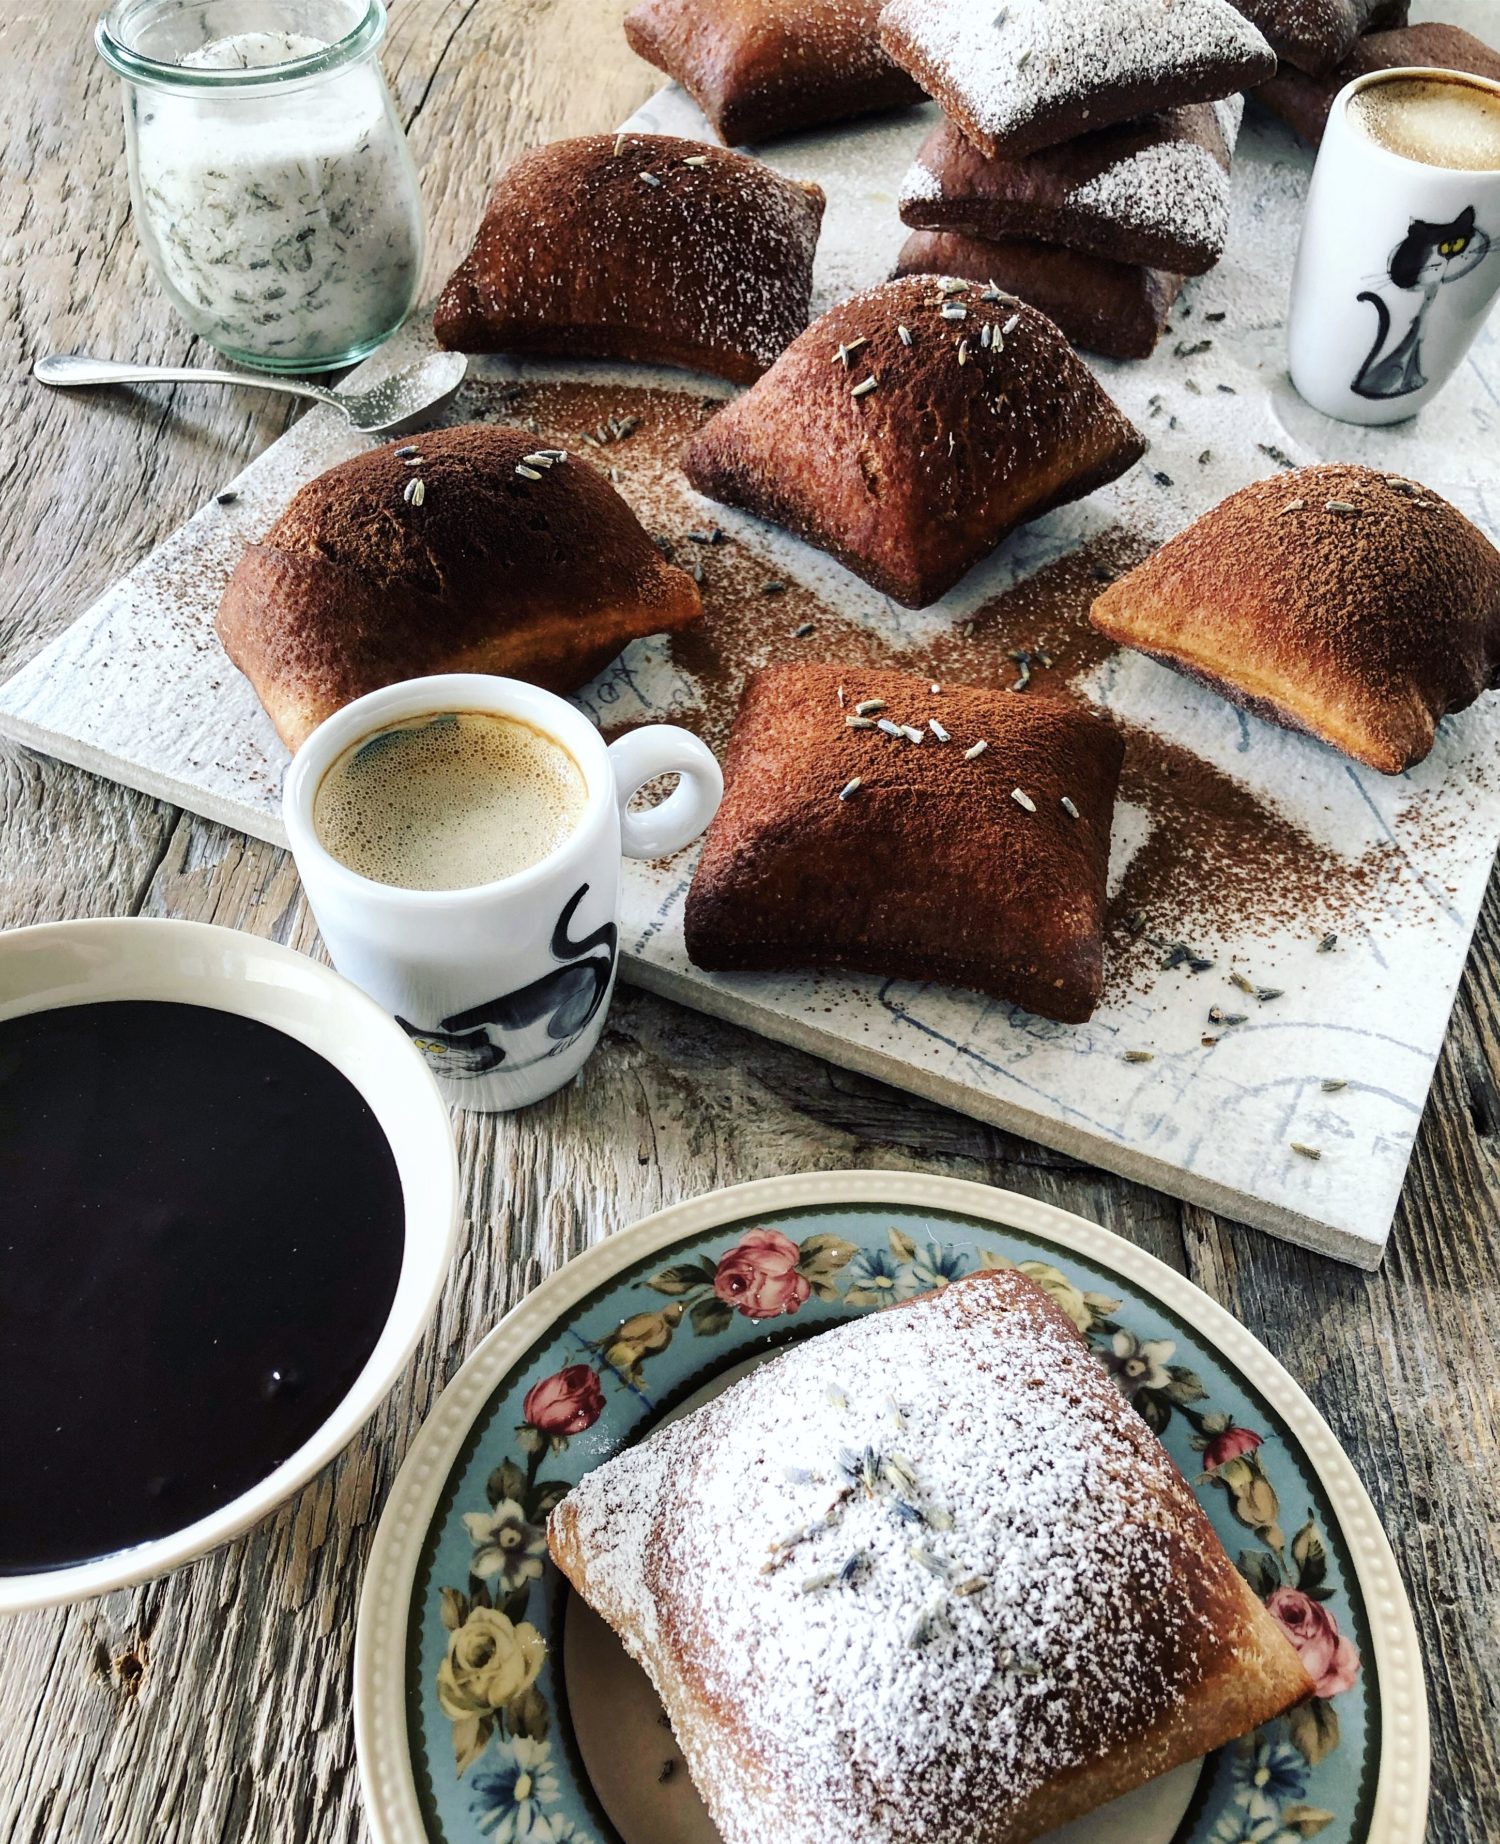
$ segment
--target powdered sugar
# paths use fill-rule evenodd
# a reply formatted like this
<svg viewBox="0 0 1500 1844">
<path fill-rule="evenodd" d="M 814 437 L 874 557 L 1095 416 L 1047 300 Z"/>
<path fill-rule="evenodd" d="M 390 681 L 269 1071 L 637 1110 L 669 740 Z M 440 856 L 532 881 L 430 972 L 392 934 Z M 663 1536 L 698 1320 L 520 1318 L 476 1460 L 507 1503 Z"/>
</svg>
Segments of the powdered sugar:
<svg viewBox="0 0 1500 1844">
<path fill-rule="evenodd" d="M 1196 1563 L 1229 1569 L 1170 1462 L 1082 1345 L 1031 1285 L 1010 1274 L 951 1286 L 932 1302 L 848 1323 L 764 1366 L 723 1397 L 587 1476 L 570 1496 L 593 1597 L 671 1699 L 674 1682 L 744 1725 L 742 1747 L 711 1746 L 705 1728 L 683 1723 L 678 1735 L 727 1844 L 826 1844 L 827 1812 L 848 1809 L 852 1785 L 871 1841 L 951 1837 L 955 1811 L 995 1823 L 1062 1769 L 1095 1759 L 1172 1708 L 1215 1635 L 1182 1589 Z"/>
<path fill-rule="evenodd" d="M 1098 126 L 1179 102 L 1214 99 L 1273 72 L 1271 53 L 1259 31 L 1223 0 L 1072 0 L 1064 6 L 1042 0 L 890 0 L 882 15 L 882 41 L 977 139 L 1015 145 L 994 151 L 1022 152 L 1066 138 L 1078 128 L 1067 118 L 1081 115 L 1083 126 Z"/>
<path fill-rule="evenodd" d="M 1226 153 L 1225 161 L 1193 139 L 1165 136 L 1112 165 L 1066 195 L 1068 204 L 1105 223 L 1143 230 L 1204 248 L 1222 250 L 1229 223 L 1229 176 L 1227 155 L 1232 153 L 1243 111 L 1243 97 L 1237 96 L 1213 104 Z"/>
</svg>

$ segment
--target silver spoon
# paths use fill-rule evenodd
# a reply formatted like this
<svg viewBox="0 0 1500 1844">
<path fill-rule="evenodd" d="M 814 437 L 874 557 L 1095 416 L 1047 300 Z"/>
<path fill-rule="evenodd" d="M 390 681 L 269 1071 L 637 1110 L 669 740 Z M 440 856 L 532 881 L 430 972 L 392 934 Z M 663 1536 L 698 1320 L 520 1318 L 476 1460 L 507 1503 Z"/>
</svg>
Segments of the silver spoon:
<svg viewBox="0 0 1500 1844">
<path fill-rule="evenodd" d="M 45 356 L 34 361 L 33 374 L 47 385 L 70 387 L 146 382 L 219 383 L 280 392 L 334 406 L 361 434 L 396 435 L 428 421 L 454 398 L 464 380 L 468 361 L 462 353 L 436 352 L 364 391 L 347 393 L 289 377 L 203 368 L 132 365 L 79 354 Z"/>
</svg>

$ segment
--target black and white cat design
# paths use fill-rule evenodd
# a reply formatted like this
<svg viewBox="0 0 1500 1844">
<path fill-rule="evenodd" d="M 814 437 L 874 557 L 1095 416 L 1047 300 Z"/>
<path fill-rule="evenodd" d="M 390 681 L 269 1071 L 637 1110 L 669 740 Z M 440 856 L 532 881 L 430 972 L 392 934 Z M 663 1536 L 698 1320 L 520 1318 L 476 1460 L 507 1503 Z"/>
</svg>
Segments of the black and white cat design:
<svg viewBox="0 0 1500 1844">
<path fill-rule="evenodd" d="M 586 883 L 573 894 L 560 914 L 551 937 L 550 952 L 560 964 L 517 990 L 444 1018 L 437 1030 L 424 1030 L 398 1017 L 397 1021 L 437 1074 L 458 1079 L 482 1076 L 504 1063 L 510 1071 L 526 1067 L 568 1047 L 594 1018 L 609 989 L 617 948 L 617 928 L 612 921 L 575 940 L 569 933 L 572 920 L 589 887 Z M 505 1035 L 500 1043 L 491 1032 Z"/>
<path fill-rule="evenodd" d="M 1387 268 L 1388 279 L 1399 290 L 1420 293 L 1421 298 L 1410 321 L 1394 344 L 1389 344 L 1395 315 L 1381 294 L 1361 290 L 1356 300 L 1369 303 L 1376 309 L 1378 325 L 1375 341 L 1350 387 L 1356 394 L 1373 399 L 1400 397 L 1422 389 L 1428 382 L 1421 365 L 1421 343 L 1426 322 L 1441 287 L 1470 273 L 1490 253 L 1491 243 L 1485 232 L 1476 228 L 1474 207 L 1468 207 L 1454 219 L 1441 225 L 1414 218 L 1405 237 L 1392 253 Z"/>
</svg>

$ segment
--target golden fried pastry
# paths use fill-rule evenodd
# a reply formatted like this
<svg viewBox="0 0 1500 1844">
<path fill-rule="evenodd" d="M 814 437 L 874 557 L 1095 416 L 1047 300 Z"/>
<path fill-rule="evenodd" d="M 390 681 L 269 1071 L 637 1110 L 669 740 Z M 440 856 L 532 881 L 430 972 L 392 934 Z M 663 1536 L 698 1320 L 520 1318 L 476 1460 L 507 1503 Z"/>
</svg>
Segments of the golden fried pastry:
<svg viewBox="0 0 1500 1844">
<path fill-rule="evenodd" d="M 1239 10 L 1259 28 L 1281 61 L 1311 75 L 1324 75 L 1340 64 L 1364 33 L 1405 26 L 1410 0 L 1236 0 Z"/>
<path fill-rule="evenodd" d="M 922 230 L 948 230 L 987 240 L 1019 238 L 1057 245 L 1122 264 L 1144 265 L 1182 275 L 1203 274 L 1220 259 L 1228 227 L 1230 166 L 1244 102 L 1237 96 L 1220 102 L 1189 105 L 1096 132 L 1019 159 L 987 159 L 948 121 L 932 129 L 903 181 L 899 209 L 905 223 Z"/>
<path fill-rule="evenodd" d="M 1008 238 L 991 242 L 953 232 L 916 231 L 903 244 L 896 266 L 897 275 L 936 272 L 992 282 L 1027 302 L 1055 323 L 1072 344 L 1108 357 L 1130 360 L 1148 357 L 1158 342 L 1185 279 L 1180 275 L 1028 239 Z"/>
<path fill-rule="evenodd" d="M 922 99 L 917 83 L 890 61 L 878 42 L 876 26 L 881 0 L 640 0 L 624 18 L 625 35 L 634 52 L 680 82 L 727 144 L 754 142 Z"/>
<path fill-rule="evenodd" d="M 984 155 L 1018 157 L 1092 131 L 1187 103 L 1218 100 L 1274 75 L 1275 57 L 1259 30 L 1224 0 L 1010 0 L 889 0 L 880 16 L 880 41 Z"/>
<path fill-rule="evenodd" d="M 1139 459 L 1145 444 L 1048 319 L 1000 290 L 928 275 L 887 282 L 843 302 L 804 333 L 759 383 L 712 418 L 684 448 L 683 469 L 698 491 L 781 524 L 833 556 L 879 590 L 910 607 L 933 603 L 1016 526 L 1111 481 Z"/>
<path fill-rule="evenodd" d="M 1109 829 L 1124 746 L 1108 719 L 1059 700 L 947 685 L 934 694 L 929 679 L 893 671 L 825 665 L 768 667 L 748 687 L 729 744 L 724 802 L 709 832 L 686 903 L 685 927 L 688 956 L 705 969 L 735 970 L 837 965 L 904 978 L 971 986 L 1048 1017 L 1073 1022 L 1087 1019 L 1101 995 Z"/>
<path fill-rule="evenodd" d="M 1243 709 L 1316 737 L 1384 774 L 1400 774 L 1430 753 L 1439 720 L 1500 684 L 1500 551 L 1455 508 L 1418 484 L 1351 464 L 1326 464 L 1278 474 L 1234 493 L 1113 585 L 1093 604 L 1092 623 L 1106 635 L 1202 681 Z"/>
<path fill-rule="evenodd" d="M 446 285 L 435 312 L 435 329 L 441 346 L 476 352 L 503 351 L 669 364 L 711 372 L 741 384 L 755 380 L 807 323 L 814 257 L 825 197 L 816 184 L 786 180 L 758 161 L 716 146 L 665 136 L 634 133 L 559 141 L 521 156 L 496 184 L 472 249 Z"/>
<path fill-rule="evenodd" d="M 215 628 L 231 660 L 248 677 L 282 740 L 294 750 L 325 717 L 362 694 L 409 677 L 471 670 L 513 676 L 562 693 L 580 688 L 636 637 L 676 631 L 701 618 L 700 595 L 689 575 L 668 565 L 625 501 L 596 469 L 524 432 L 485 424 L 443 429 L 357 455 L 303 486 L 260 544 L 249 546 L 226 586 Z"/>
<path fill-rule="evenodd" d="M 587 1472 L 550 1517 L 549 1545 L 559 1567 L 651 1677 L 723 1844 L 1021 1844 L 1255 1728 L 1311 1694 L 1314 1686 L 1291 1643 L 1234 1567 L 1185 1481 L 1064 1313 L 1029 1276 L 1007 1269 L 979 1273 L 791 1346 L 707 1404 Z"/>
<path fill-rule="evenodd" d="M 1326 77 L 1311 77 L 1287 64 L 1256 90 L 1256 97 L 1313 147 L 1319 145 L 1333 101 L 1344 85 L 1358 77 L 1383 70 L 1410 67 L 1431 67 L 1465 72 L 1500 81 L 1500 56 L 1482 41 L 1457 26 L 1428 22 L 1369 35 L 1356 40 L 1346 59 Z"/>
</svg>

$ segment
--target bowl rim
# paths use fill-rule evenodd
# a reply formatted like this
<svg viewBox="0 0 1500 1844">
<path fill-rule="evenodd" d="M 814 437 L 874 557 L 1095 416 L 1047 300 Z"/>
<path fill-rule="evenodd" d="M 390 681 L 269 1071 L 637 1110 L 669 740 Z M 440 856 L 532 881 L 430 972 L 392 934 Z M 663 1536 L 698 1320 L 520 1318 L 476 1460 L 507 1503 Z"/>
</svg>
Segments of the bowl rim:
<svg viewBox="0 0 1500 1844">
<path fill-rule="evenodd" d="M 44 923 L 0 932 L 0 1020 L 90 1002 L 137 998 L 196 1003 L 258 1019 L 308 1045 L 347 1076 L 372 1109 L 396 1157 L 404 1203 L 402 1263 L 395 1294 L 375 1347 L 337 1406 L 302 1445 L 265 1476 L 215 1510 L 165 1535 L 103 1557 L 44 1571 L 0 1575 L 0 1613 L 39 1609 L 134 1585 L 163 1574 L 239 1536 L 277 1509 L 343 1451 L 393 1388 L 431 1321 L 457 1242 L 461 1197 L 458 1155 L 448 1108 L 432 1075 L 395 1020 L 358 988 L 321 962 L 265 937 L 213 924 L 168 918 L 114 917 Z M 44 974 L 74 959 L 73 982 L 6 976 L 16 957 L 42 957 L 34 966 Z"/>
</svg>

